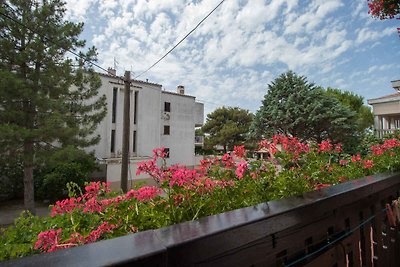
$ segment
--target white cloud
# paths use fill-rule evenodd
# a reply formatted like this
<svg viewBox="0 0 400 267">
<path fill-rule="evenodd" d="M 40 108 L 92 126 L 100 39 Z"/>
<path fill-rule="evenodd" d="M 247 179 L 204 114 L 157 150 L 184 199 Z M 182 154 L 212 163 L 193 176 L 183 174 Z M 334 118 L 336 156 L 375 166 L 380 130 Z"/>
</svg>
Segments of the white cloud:
<svg viewBox="0 0 400 267">
<path fill-rule="evenodd" d="M 395 28 L 387 28 L 382 31 L 375 31 L 368 28 L 364 28 L 359 31 L 357 36 L 356 41 L 357 44 L 361 44 L 365 42 L 371 42 L 376 41 L 386 36 L 388 36 L 392 34 L 395 34 Z"/>
</svg>

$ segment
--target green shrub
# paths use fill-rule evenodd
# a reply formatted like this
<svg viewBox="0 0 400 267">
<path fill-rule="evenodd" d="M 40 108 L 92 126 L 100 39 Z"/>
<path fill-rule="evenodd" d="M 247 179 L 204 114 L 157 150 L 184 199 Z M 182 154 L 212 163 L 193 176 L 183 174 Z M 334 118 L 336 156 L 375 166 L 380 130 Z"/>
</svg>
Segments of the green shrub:
<svg viewBox="0 0 400 267">
<path fill-rule="evenodd" d="M 71 146 L 67 147 L 56 151 L 45 161 L 40 169 L 36 173 L 35 181 L 36 187 L 37 197 L 41 199 L 47 199 L 51 201 L 62 199 L 67 197 L 68 193 L 66 189 L 66 183 L 73 182 L 82 188 L 85 182 L 89 176 L 97 167 L 94 156 Z"/>
</svg>

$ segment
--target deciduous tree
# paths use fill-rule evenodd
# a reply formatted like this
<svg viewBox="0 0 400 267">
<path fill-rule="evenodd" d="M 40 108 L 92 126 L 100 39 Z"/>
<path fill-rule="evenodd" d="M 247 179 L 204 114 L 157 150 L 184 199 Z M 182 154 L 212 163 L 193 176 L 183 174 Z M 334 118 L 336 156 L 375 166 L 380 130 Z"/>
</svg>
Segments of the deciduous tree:
<svg viewBox="0 0 400 267">
<path fill-rule="evenodd" d="M 232 150 L 235 145 L 239 145 L 243 143 L 246 139 L 253 117 L 253 115 L 247 110 L 241 109 L 237 107 L 231 108 L 233 107 L 221 107 L 209 114 L 207 116 L 206 122 L 202 129 L 204 133 L 208 134 L 207 143 L 212 146 L 219 145 L 223 146 L 225 153 L 228 149 Z"/>
</svg>

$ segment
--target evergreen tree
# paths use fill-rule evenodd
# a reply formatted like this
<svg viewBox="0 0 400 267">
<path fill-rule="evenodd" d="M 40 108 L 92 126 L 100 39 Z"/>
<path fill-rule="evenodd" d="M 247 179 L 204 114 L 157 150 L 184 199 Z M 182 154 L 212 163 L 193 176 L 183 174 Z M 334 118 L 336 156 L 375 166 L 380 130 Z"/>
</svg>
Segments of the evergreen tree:
<svg viewBox="0 0 400 267">
<path fill-rule="evenodd" d="M 347 108 L 340 104 L 336 98 L 327 95 L 322 88 L 316 87 L 313 83 L 309 83 L 305 78 L 290 71 L 281 75 L 268 86 L 268 91 L 263 100 L 262 105 L 256 114 L 251 129 L 252 135 L 258 138 L 267 137 L 280 133 L 286 135 L 295 136 L 303 140 L 311 140 L 320 141 L 325 139 L 329 139 L 335 142 L 344 142 L 351 138 L 354 132 L 352 123 L 352 119 L 355 114 Z"/>
<path fill-rule="evenodd" d="M 86 43 L 78 38 L 83 29 L 83 23 L 74 23 L 64 20 L 65 11 L 65 3 L 60 0 L 11 0 L 1 2 L 0 13 L 0 124 L 0 155 L 4 157 L 22 156 L 24 175 L 24 200 L 25 208 L 34 212 L 34 194 L 33 171 L 39 158 L 48 154 L 47 150 L 57 146 L 63 146 L 71 144 L 80 147 L 88 146 L 97 142 L 99 137 L 93 135 L 97 125 L 104 117 L 106 113 L 105 96 L 97 97 L 101 81 L 88 62 L 96 59 L 96 49 L 91 47 L 85 55 L 80 51 L 81 58 L 72 59 L 67 57 L 67 50 L 76 50 L 84 47 Z"/>
</svg>

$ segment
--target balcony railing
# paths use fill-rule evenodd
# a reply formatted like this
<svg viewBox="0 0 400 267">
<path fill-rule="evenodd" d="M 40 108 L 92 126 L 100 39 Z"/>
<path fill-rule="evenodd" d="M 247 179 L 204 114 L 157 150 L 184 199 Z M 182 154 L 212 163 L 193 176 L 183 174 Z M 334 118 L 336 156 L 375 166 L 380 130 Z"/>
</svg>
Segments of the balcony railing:
<svg viewBox="0 0 400 267">
<path fill-rule="evenodd" d="M 379 138 L 383 138 L 386 134 L 394 133 L 395 131 L 399 131 L 400 129 L 377 129 L 373 130 L 375 131 L 375 136 Z"/>
<path fill-rule="evenodd" d="M 124 266 L 130 265 L 139 266 L 306 266 L 400 266 L 400 237 L 399 226 L 390 226 L 385 213 L 385 206 L 400 195 L 400 173 L 371 176 L 305 194 L 301 197 L 282 199 L 203 218 L 197 221 L 183 223 L 160 229 L 142 232 L 78 247 L 1 263 L 0 266 Z"/>
</svg>

